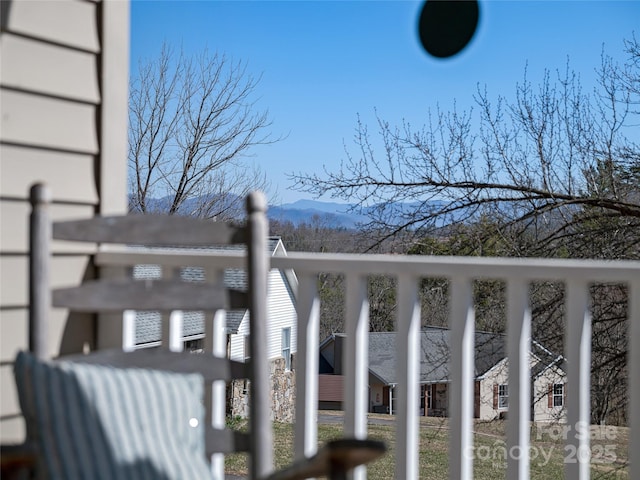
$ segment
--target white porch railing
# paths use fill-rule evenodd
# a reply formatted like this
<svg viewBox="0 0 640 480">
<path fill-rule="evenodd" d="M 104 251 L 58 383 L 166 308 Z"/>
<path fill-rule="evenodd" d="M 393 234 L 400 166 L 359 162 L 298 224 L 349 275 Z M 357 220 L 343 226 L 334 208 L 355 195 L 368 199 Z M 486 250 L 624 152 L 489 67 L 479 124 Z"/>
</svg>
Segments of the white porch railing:
<svg viewBox="0 0 640 480">
<path fill-rule="evenodd" d="M 317 274 L 322 273 L 344 274 L 346 281 L 345 345 L 343 349 L 345 370 L 345 434 L 361 438 L 367 436 L 368 388 L 368 323 L 367 276 L 372 275 L 396 276 L 398 305 L 396 322 L 398 362 L 396 456 L 395 479 L 419 479 L 418 465 L 420 318 L 419 283 L 422 278 L 445 277 L 451 280 L 451 317 L 449 323 L 452 333 L 450 416 L 450 479 L 472 479 L 474 375 L 474 328 L 473 281 L 477 279 L 499 279 L 506 282 L 508 307 L 507 348 L 509 359 L 509 411 L 507 431 L 507 453 L 517 446 L 520 452 L 529 452 L 531 388 L 528 355 L 531 339 L 531 314 L 529 298 L 529 284 L 534 281 L 563 281 L 566 287 L 566 337 L 565 354 L 567 361 L 567 423 L 572 426 L 589 425 L 590 418 L 591 315 L 589 309 L 589 285 L 594 282 L 618 282 L 627 284 L 629 293 L 629 414 L 631 430 L 629 452 L 640 452 L 640 262 L 619 262 L 525 259 L 291 253 L 286 257 L 271 257 L 272 268 L 294 269 L 299 281 L 297 296 L 298 319 L 295 441 L 297 458 L 315 453 L 317 446 L 317 419 L 320 298 L 317 289 Z M 136 262 L 172 266 L 204 265 L 213 269 L 241 266 L 241 259 L 234 255 L 208 256 L 205 262 L 202 254 L 172 254 L 142 253 Z M 590 478 L 590 441 L 581 428 L 570 428 L 567 443 L 576 453 L 576 462 L 565 464 L 565 479 L 585 480 Z M 529 459 L 527 455 L 507 455 L 507 479 L 529 479 Z M 99 265 L 130 265 L 130 256 L 125 260 L 114 252 L 102 252 L 96 257 Z M 629 456 L 631 460 L 629 478 L 640 478 L 640 461 Z M 367 475 L 363 467 L 353 474 L 359 480 Z"/>
</svg>

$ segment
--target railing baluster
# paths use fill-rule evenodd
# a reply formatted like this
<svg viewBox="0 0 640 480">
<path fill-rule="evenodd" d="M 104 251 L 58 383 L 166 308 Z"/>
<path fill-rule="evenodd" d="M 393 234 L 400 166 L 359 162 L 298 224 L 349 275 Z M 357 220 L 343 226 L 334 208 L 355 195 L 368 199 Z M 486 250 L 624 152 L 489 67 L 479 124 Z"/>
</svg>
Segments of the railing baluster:
<svg viewBox="0 0 640 480">
<path fill-rule="evenodd" d="M 97 315 L 98 319 L 96 337 L 97 337 L 96 346 L 97 350 L 105 349 L 120 348 L 124 351 L 132 351 L 136 349 L 136 310 L 127 310 L 122 312 L 102 312 Z M 132 267 L 112 266 L 100 266 L 100 278 L 104 280 L 111 279 L 132 277 Z"/>
<path fill-rule="evenodd" d="M 295 458 L 299 459 L 315 454 L 317 450 L 317 426 L 319 346 L 318 342 L 319 330 L 320 301 L 317 290 L 317 278 L 315 274 L 303 273 L 299 278 L 297 304 L 298 330 L 296 366 L 296 409 L 295 436 Z"/>
<path fill-rule="evenodd" d="M 525 280 L 513 279 L 508 282 L 507 289 L 508 298 L 507 341 L 507 350 L 509 365 L 508 381 L 509 395 L 507 435 L 507 480 L 528 480 L 530 467 L 529 459 L 531 393 L 530 359 L 531 343 L 531 312 L 529 304 L 529 285 Z M 519 454 L 512 454 L 514 446 Z"/>
<path fill-rule="evenodd" d="M 568 436 L 566 440 L 568 456 L 565 460 L 565 479 L 570 480 L 588 480 L 590 476 L 590 436 L 584 434 L 584 428 L 588 428 L 590 424 L 590 377 L 591 355 L 591 314 L 589 308 L 589 288 L 586 281 L 571 280 L 567 285 L 566 300 L 567 310 L 566 321 L 565 344 L 567 363 L 567 412 Z"/>
<path fill-rule="evenodd" d="M 357 438 L 366 438 L 367 433 L 368 391 L 368 345 L 369 323 L 369 307 L 367 291 L 367 277 L 346 273 L 346 300 L 345 317 L 346 343 L 343 353 L 343 362 L 345 369 L 344 385 L 345 397 L 345 435 Z M 366 467 L 357 467 L 353 473 L 353 480 L 364 480 L 366 476 Z"/>
<path fill-rule="evenodd" d="M 450 320 L 451 334 L 451 364 L 450 381 L 451 391 L 449 396 L 451 425 L 449 474 L 452 480 L 469 480 L 473 478 L 473 434 L 474 366 L 474 354 L 475 314 L 472 291 L 472 280 L 462 277 L 454 277 L 451 282 L 451 316 Z"/>
<path fill-rule="evenodd" d="M 205 334 L 203 348 L 205 352 L 211 352 L 215 357 L 225 358 L 227 354 L 226 313 L 223 309 L 215 312 L 205 312 Z M 220 429 L 225 428 L 226 402 L 226 383 L 222 381 L 213 381 L 210 389 L 205 389 L 205 404 L 207 412 L 207 417 L 212 427 Z M 224 478 L 224 454 L 216 453 L 211 456 L 211 466 L 212 478 Z M 220 285 L 224 284 L 224 271 L 206 267 L 205 272 L 206 281 Z"/>
<path fill-rule="evenodd" d="M 418 296 L 418 278 L 407 275 L 399 275 L 398 282 L 397 348 L 398 359 L 396 364 L 399 391 L 398 395 L 399 405 L 397 417 L 396 470 L 396 478 L 409 479 L 419 479 L 418 462 L 419 443 L 418 434 L 419 421 L 417 416 L 419 405 L 419 376 L 421 347 L 420 326 L 420 304 Z"/>
<path fill-rule="evenodd" d="M 168 314 L 165 312 L 161 312 L 161 324 L 162 334 L 161 339 L 163 347 L 175 352 L 182 351 L 184 347 L 183 342 L 183 316 L 182 311 L 175 310 Z M 162 278 L 180 280 L 180 268 L 173 268 L 166 267 L 162 268 Z"/>
<path fill-rule="evenodd" d="M 634 458 L 631 452 L 640 452 L 640 279 L 629 283 L 629 340 L 628 347 L 629 355 L 628 359 L 629 381 L 629 413 L 630 441 L 628 449 L 630 462 L 629 478 L 640 478 L 640 458 Z"/>
<path fill-rule="evenodd" d="M 420 366 L 419 335 L 415 335 L 417 311 L 414 276 L 451 276 L 451 356 L 449 416 L 451 420 L 450 478 L 468 480 L 473 477 L 473 424 L 475 335 L 472 278 L 507 279 L 509 299 L 508 352 L 510 359 L 510 405 L 507 435 L 509 447 L 518 446 L 520 455 L 530 444 L 528 426 L 531 391 L 529 358 L 531 327 L 531 313 L 527 295 L 529 281 L 567 280 L 566 356 L 567 360 L 567 422 L 569 429 L 567 460 L 578 460 L 565 466 L 566 479 L 585 480 L 589 478 L 589 435 L 583 435 L 590 421 L 591 316 L 589 310 L 589 282 L 629 282 L 629 399 L 630 453 L 640 451 L 640 378 L 638 368 L 640 362 L 640 263 L 557 260 L 488 259 L 316 254 L 293 253 L 290 257 L 273 257 L 272 263 L 276 268 L 295 269 L 300 279 L 297 298 L 299 322 L 296 413 L 296 458 L 313 454 L 317 448 L 317 398 L 319 303 L 316 285 L 316 271 L 347 275 L 346 336 L 344 343 L 345 389 L 345 434 L 364 438 L 367 430 L 366 415 L 368 407 L 368 328 L 367 275 L 397 275 L 399 280 L 398 293 L 398 345 L 399 395 L 395 407 L 398 422 L 396 478 L 415 478 L 425 472 L 417 472 L 417 418 L 418 387 L 414 377 Z M 158 255 L 140 254 L 134 261 L 129 254 L 105 251 L 95 256 L 101 269 L 154 262 L 170 267 L 201 264 L 201 255 L 167 255 L 166 260 Z M 529 459 L 522 455 L 508 457 L 508 478 L 522 480 L 530 474 Z M 207 350 L 213 350 L 213 334 L 224 335 L 224 319 L 207 320 Z M 224 258 L 212 256 L 203 262 L 211 268 L 237 268 L 239 264 L 235 255 Z M 112 328 L 112 333 L 100 330 L 98 339 L 102 344 L 114 338 L 121 344 L 123 331 Z M 640 465 L 636 458 L 631 458 L 630 478 L 640 477 Z M 355 478 L 363 478 L 366 472 L 361 468 Z M 223 341 L 220 355 L 227 353 Z M 216 421 L 224 422 L 224 417 L 215 415 Z M 221 401 L 213 403 L 224 406 L 224 394 Z M 129 338 L 133 340 L 133 331 L 128 331 Z"/>
<path fill-rule="evenodd" d="M 135 332 L 136 314 L 136 310 L 124 310 L 122 316 L 122 347 L 123 351 L 129 352 L 135 350 L 136 344 Z"/>
</svg>

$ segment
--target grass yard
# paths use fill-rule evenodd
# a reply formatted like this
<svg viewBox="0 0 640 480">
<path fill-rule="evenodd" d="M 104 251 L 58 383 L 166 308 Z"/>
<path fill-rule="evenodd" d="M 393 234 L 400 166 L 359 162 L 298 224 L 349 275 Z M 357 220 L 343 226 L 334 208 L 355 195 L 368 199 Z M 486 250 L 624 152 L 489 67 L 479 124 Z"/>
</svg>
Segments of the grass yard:
<svg viewBox="0 0 640 480">
<path fill-rule="evenodd" d="M 629 478 L 626 466 L 628 457 L 628 429 L 623 427 L 606 427 L 606 431 L 591 432 L 592 465 L 591 479 L 625 480 Z M 576 457 L 563 444 L 563 431 L 561 426 L 538 426 L 533 425 L 531 435 L 531 479 L 552 480 L 563 478 L 564 460 L 570 461 Z M 475 422 L 474 467 L 474 480 L 491 480 L 504 478 L 506 473 L 505 421 Z M 447 419 L 421 418 L 419 465 L 421 479 L 441 480 L 448 477 L 448 447 L 449 435 Z M 384 479 L 394 479 L 395 427 L 388 425 L 369 424 L 369 437 L 386 441 L 389 448 L 389 453 L 368 467 L 369 478 Z M 291 463 L 293 456 L 293 424 L 274 424 L 274 456 L 277 468 L 282 468 Z M 227 456 L 226 469 L 227 473 L 247 475 L 246 457 L 242 455 Z M 342 425 L 318 424 L 319 443 L 342 436 Z M 388 415 L 370 415 L 370 418 L 389 419 Z"/>
</svg>

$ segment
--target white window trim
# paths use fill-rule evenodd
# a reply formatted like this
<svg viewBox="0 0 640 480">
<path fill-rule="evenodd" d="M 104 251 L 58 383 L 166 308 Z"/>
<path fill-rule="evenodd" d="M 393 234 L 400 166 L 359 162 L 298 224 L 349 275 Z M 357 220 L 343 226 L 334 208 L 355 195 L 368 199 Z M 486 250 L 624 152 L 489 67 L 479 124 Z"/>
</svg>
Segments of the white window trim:
<svg viewBox="0 0 640 480">
<path fill-rule="evenodd" d="M 498 409 L 504 410 L 508 409 L 508 403 L 509 397 L 508 388 L 508 384 L 498 384 Z"/>
<path fill-rule="evenodd" d="M 564 391 L 565 385 L 561 383 L 554 383 L 552 389 L 552 404 L 554 408 L 564 407 Z M 556 388 L 559 388 L 559 393 L 556 393 Z"/>
<path fill-rule="evenodd" d="M 285 370 L 290 372 L 291 368 L 291 327 L 282 327 L 281 342 L 281 352 L 285 362 Z"/>
</svg>

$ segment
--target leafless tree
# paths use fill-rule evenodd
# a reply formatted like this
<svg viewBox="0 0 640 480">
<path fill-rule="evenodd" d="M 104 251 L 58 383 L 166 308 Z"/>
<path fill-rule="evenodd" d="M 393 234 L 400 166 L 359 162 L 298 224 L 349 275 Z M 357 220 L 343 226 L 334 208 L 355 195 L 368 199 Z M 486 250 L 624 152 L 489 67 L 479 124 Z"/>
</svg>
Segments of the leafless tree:
<svg viewBox="0 0 640 480">
<path fill-rule="evenodd" d="M 267 112 L 258 110 L 254 96 L 259 80 L 251 75 L 242 62 L 233 61 L 222 55 L 205 51 L 197 55 L 175 54 L 164 44 L 158 59 L 140 62 L 137 73 L 131 81 L 129 107 L 129 156 L 130 210 L 142 212 L 160 211 L 171 214 L 182 214 L 210 218 L 233 217 L 242 207 L 241 200 L 250 189 L 267 189 L 268 185 L 265 175 L 246 158 L 252 147 L 273 142 L 268 131 L 271 125 Z"/>
<path fill-rule="evenodd" d="M 547 71 L 539 87 L 532 85 L 525 71 L 524 81 L 517 85 L 514 102 L 500 95 L 494 101 L 483 87 L 476 90 L 476 111 L 428 113 L 425 127 L 417 130 L 407 123 L 397 127 L 378 117 L 378 135 L 372 135 L 365 124 L 357 122 L 354 151 L 347 149 L 346 158 L 338 171 L 292 174 L 295 188 L 318 196 L 327 194 L 355 203 L 359 213 L 369 215 L 370 221 L 366 227 L 379 234 L 379 239 L 431 231 L 444 226 L 477 219 L 488 212 L 504 226 L 534 235 L 536 251 L 512 252 L 521 255 L 554 255 L 569 248 L 571 256 L 582 256 L 583 240 L 593 233 L 607 231 L 613 221 L 622 241 L 621 248 L 606 255 L 631 259 L 640 255 L 637 239 L 640 226 L 640 146 L 627 135 L 630 126 L 637 124 L 640 76 L 640 48 L 635 38 L 626 43 L 629 61 L 620 67 L 604 54 L 599 72 L 599 87 L 593 92 L 583 92 L 578 75 L 568 69 L 555 75 Z"/>
</svg>

